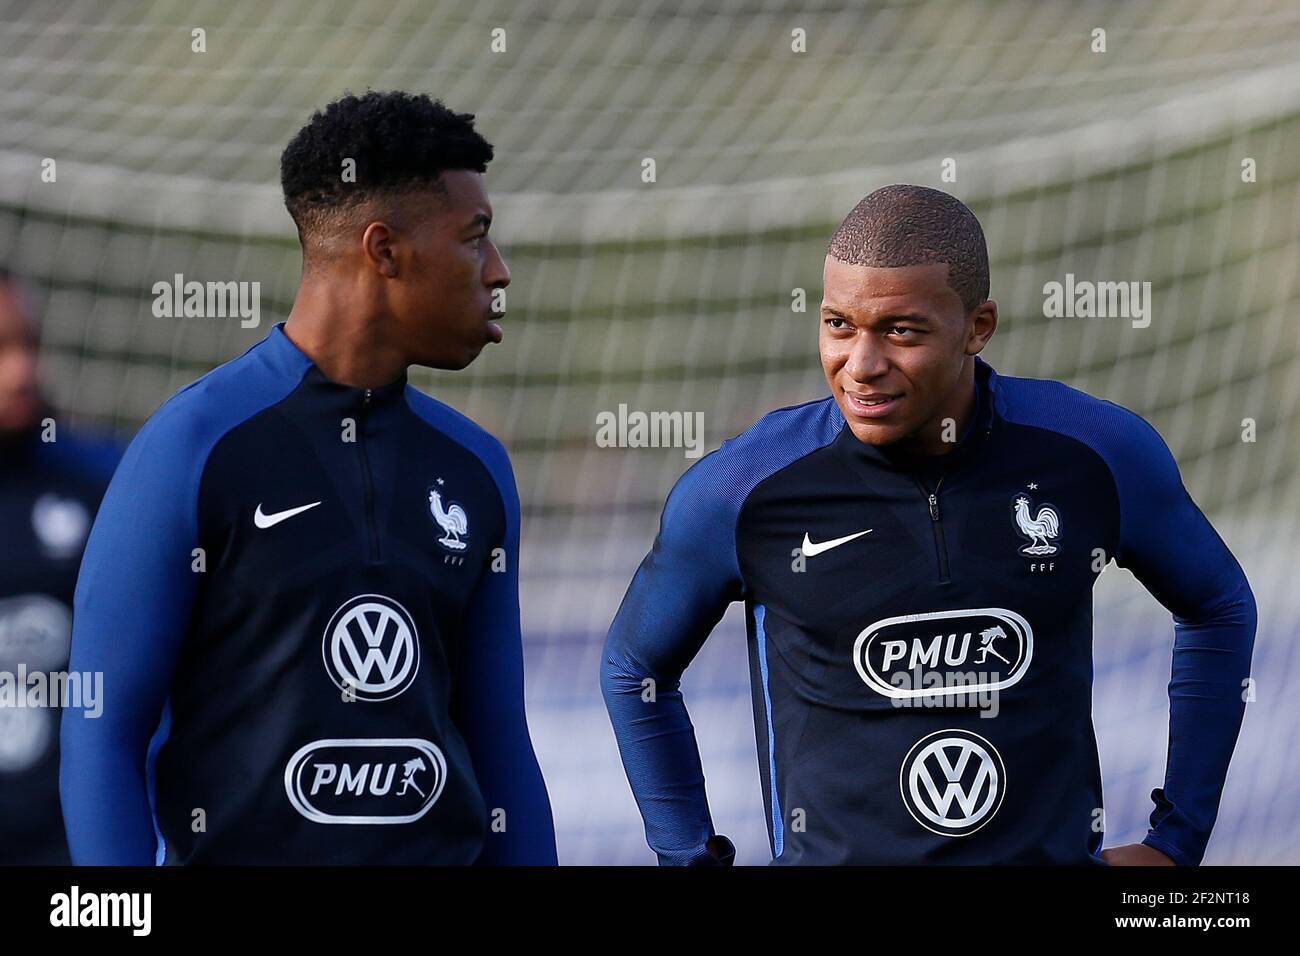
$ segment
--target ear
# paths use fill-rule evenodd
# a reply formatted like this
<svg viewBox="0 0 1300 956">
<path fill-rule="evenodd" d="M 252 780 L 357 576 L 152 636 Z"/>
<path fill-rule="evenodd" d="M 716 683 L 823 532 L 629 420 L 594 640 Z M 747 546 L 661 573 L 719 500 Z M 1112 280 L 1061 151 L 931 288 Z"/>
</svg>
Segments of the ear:
<svg viewBox="0 0 1300 956">
<path fill-rule="evenodd" d="M 992 300 L 985 300 L 971 312 L 971 323 L 965 349 L 965 353 L 972 356 L 981 352 L 996 331 L 998 319 L 998 310 L 996 302 Z"/>
<path fill-rule="evenodd" d="M 380 274 L 387 278 L 395 278 L 399 271 L 393 247 L 393 229 L 384 221 L 373 221 L 366 228 L 362 238 L 363 249 L 367 260 Z"/>
</svg>

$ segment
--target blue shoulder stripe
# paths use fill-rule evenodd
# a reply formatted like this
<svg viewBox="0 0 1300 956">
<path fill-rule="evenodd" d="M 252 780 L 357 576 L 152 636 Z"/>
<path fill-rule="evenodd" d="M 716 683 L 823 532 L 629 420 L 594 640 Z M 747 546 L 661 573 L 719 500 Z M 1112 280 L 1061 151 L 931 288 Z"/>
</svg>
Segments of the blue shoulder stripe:
<svg viewBox="0 0 1300 956">
<path fill-rule="evenodd" d="M 745 432 L 729 440 L 695 464 L 679 479 L 665 506 L 660 533 L 665 545 L 671 547 L 678 535 L 690 535 L 695 545 L 682 553 L 694 553 L 710 563 L 715 574 L 723 571 L 728 579 L 739 580 L 740 573 L 735 544 L 736 524 L 744 503 L 758 484 L 800 459 L 833 442 L 846 423 L 833 397 L 776 410 L 766 415 Z"/>
</svg>

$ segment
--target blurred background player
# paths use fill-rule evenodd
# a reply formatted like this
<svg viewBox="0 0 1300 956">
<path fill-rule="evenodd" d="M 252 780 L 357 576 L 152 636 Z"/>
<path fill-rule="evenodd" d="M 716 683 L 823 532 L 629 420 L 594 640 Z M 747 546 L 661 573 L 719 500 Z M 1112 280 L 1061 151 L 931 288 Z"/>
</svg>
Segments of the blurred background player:
<svg viewBox="0 0 1300 956">
<path fill-rule="evenodd" d="M 71 609 L 77 569 L 93 517 L 121 450 L 110 438 L 72 433 L 55 415 L 42 390 L 38 359 L 39 335 L 34 295 L 14 276 L 0 268 L 0 671 L 16 677 L 21 665 L 27 673 L 57 671 L 66 666 L 71 628 Z M 58 795 L 58 707 L 6 707 L 0 702 L 0 864 L 67 864 L 68 858 Z"/>
</svg>

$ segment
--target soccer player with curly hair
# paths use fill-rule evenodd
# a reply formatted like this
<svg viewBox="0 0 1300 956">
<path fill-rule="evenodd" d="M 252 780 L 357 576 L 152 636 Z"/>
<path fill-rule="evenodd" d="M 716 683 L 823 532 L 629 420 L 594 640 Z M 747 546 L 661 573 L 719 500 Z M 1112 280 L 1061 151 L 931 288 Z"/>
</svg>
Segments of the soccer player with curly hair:
<svg viewBox="0 0 1300 956">
<path fill-rule="evenodd" d="M 518 594 L 519 500 L 503 445 L 473 422 L 406 383 L 408 365 L 461 370 L 502 335 L 500 297 L 510 274 L 489 233 L 493 214 L 482 179 L 494 151 L 466 115 L 419 94 L 370 92 L 331 103 L 294 136 L 281 157 L 283 195 L 303 247 L 303 275 L 290 316 L 257 345 L 174 395 L 141 428 L 114 477 L 89 540 L 75 598 L 72 669 L 104 673 L 103 715 L 97 720 L 71 713 L 63 723 L 61 789 L 72 858 L 82 864 L 213 863 L 556 863 L 552 812 L 525 721 Z"/>
</svg>

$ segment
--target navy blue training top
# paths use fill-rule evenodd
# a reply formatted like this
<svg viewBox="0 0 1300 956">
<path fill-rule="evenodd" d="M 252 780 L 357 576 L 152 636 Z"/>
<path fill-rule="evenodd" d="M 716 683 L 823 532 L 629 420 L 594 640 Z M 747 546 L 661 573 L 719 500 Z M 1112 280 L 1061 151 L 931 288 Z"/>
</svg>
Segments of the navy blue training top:
<svg viewBox="0 0 1300 956">
<path fill-rule="evenodd" d="M 1243 712 L 1256 620 L 1255 601 L 1239 564 L 1188 495 L 1166 444 L 1140 416 L 1056 382 L 1000 376 L 976 359 L 977 415 L 954 451 L 934 461 L 912 459 L 856 440 L 832 397 L 774 412 L 691 467 L 671 492 L 654 545 L 636 573 L 608 635 L 602 665 L 602 689 L 650 845 L 664 864 L 710 863 L 705 844 L 713 832 L 697 747 L 679 687 L 679 678 L 732 600 L 746 604 L 756 738 L 772 853 L 776 863 L 1095 863 L 1103 841 L 1102 788 L 1091 713 L 1092 585 L 1109 560 L 1129 569 L 1175 617 L 1167 767 L 1145 842 L 1182 864 L 1199 863 L 1209 838 Z"/>
<path fill-rule="evenodd" d="M 92 720 L 69 712 L 62 731 L 61 791 L 72 858 L 79 864 L 218 863 L 555 863 L 556 855 L 551 809 L 525 723 L 518 595 L 519 502 L 509 460 L 501 444 L 469 420 L 400 380 L 380 389 L 357 389 L 333 383 L 276 327 L 260 344 L 181 391 L 154 414 L 131 444 L 108 489 L 87 546 L 74 603 L 72 669 L 104 672 L 104 716 Z"/>
</svg>

